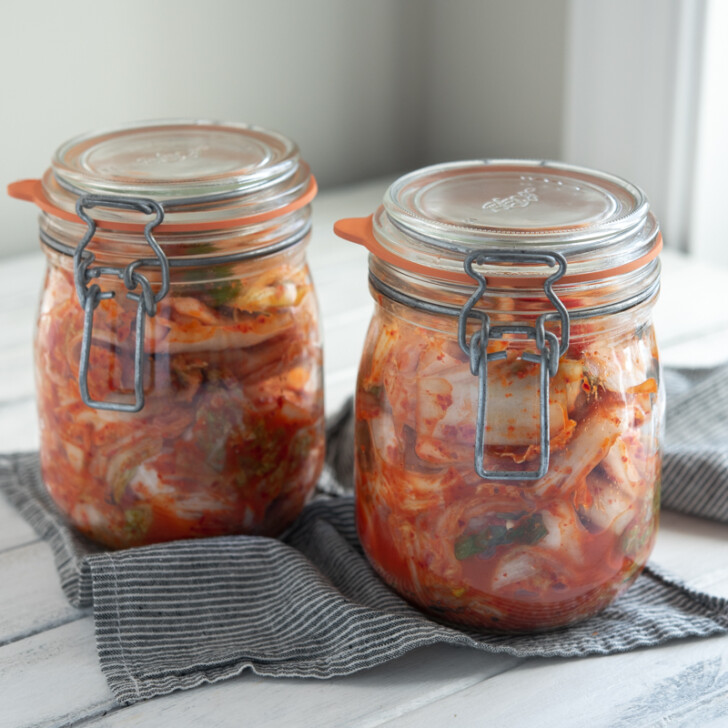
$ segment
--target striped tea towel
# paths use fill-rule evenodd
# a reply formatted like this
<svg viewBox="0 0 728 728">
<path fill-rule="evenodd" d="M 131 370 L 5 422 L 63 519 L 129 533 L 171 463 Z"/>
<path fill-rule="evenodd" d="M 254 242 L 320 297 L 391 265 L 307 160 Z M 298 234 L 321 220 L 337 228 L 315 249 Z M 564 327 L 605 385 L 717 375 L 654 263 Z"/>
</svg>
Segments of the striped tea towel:
<svg viewBox="0 0 728 728">
<path fill-rule="evenodd" d="M 319 499 L 310 504 L 282 541 L 259 537 L 230 537 L 178 542 L 108 553 L 68 530 L 40 481 L 37 454 L 10 455 L 0 459 L 0 488 L 53 548 L 65 593 L 76 606 L 93 606 L 100 665 L 118 702 L 125 704 L 238 675 L 249 668 L 259 675 L 328 678 L 372 667 L 421 646 L 444 643 L 519 656 L 578 656 L 615 653 L 683 638 L 728 633 L 728 600 L 693 591 L 651 564 L 628 592 L 598 616 L 578 625 L 538 635 L 494 635 L 435 622 L 399 598 L 376 577 L 363 555 L 355 533 L 352 496 L 344 494 L 351 481 L 352 417 L 349 405 L 328 428 L 329 465 L 319 484 L 320 491 L 338 496 Z M 668 373 L 668 424 L 664 487 L 667 506 L 728 522 L 728 367 L 717 370 Z"/>
<path fill-rule="evenodd" d="M 668 509 L 721 521 L 728 522 L 728 365 L 708 370 L 702 369 L 665 370 L 667 394 L 665 452 L 663 463 L 662 507 Z"/>
</svg>

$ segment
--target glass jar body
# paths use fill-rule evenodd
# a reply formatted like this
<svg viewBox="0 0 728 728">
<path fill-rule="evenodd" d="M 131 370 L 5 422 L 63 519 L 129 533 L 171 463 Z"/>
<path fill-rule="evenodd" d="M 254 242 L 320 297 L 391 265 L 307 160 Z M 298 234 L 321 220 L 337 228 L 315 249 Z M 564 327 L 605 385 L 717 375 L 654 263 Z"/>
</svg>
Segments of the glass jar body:
<svg viewBox="0 0 728 728">
<path fill-rule="evenodd" d="M 312 492 L 323 463 L 324 435 L 321 346 L 316 299 L 305 258 L 306 238 L 281 252 L 236 264 L 172 268 L 169 293 L 158 303 L 156 314 L 146 319 L 144 342 L 144 408 L 136 413 L 92 409 L 83 403 L 79 390 L 79 365 L 84 315 L 76 294 L 72 258 L 45 247 L 48 263 L 35 340 L 35 361 L 43 477 L 52 498 L 76 528 L 93 539 L 111 547 L 128 547 L 175 539 L 243 533 L 276 536 L 294 520 Z M 101 301 L 94 313 L 88 379 L 90 397 L 96 400 L 128 401 L 133 395 L 136 302 L 127 298 L 123 283 L 112 276 L 101 276 L 97 282 L 115 296 Z M 237 242 L 231 232 L 221 241 L 158 238 L 171 261 L 174 256 L 229 253 Z M 146 257 L 143 239 L 105 244 L 103 230 L 96 237 L 97 262 L 122 266 L 137 257 Z M 79 240 L 79 230 L 46 216 L 40 227 L 58 239 Z M 153 269 L 140 268 L 157 287 Z"/>
<path fill-rule="evenodd" d="M 375 292 L 376 308 L 364 348 L 357 384 L 355 470 L 358 532 L 366 554 L 379 575 L 404 597 L 440 618 L 500 631 L 531 631 L 557 627 L 587 618 L 604 608 L 635 580 L 652 550 L 658 519 L 663 398 L 649 301 L 619 313 L 574 321 L 569 345 L 549 386 L 550 464 L 547 474 L 538 480 L 493 480 L 480 478 L 473 467 L 479 377 L 471 375 L 469 359 L 458 344 L 456 318 L 422 313 Z M 489 351 L 507 351 L 506 359 L 489 362 L 484 460 L 486 470 L 537 470 L 539 455 L 539 364 L 522 360 L 523 351 L 533 351 L 533 341 L 508 335 L 490 344 Z M 522 320 L 532 324 L 536 313 L 513 315 L 513 304 L 505 299 L 490 309 L 492 325 Z"/>
</svg>

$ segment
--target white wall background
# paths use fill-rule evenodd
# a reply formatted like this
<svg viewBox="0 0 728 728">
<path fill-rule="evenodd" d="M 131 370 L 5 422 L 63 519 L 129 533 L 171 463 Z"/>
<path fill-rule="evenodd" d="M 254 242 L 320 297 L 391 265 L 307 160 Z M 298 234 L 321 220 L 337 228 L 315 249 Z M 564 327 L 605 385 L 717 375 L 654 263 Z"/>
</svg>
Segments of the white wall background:
<svg viewBox="0 0 728 728">
<path fill-rule="evenodd" d="M 245 121 L 277 129 L 296 139 L 323 188 L 402 171 L 431 162 L 470 157 L 519 157 L 560 158 L 624 175 L 645 188 L 663 225 L 667 245 L 688 249 L 690 230 L 696 230 L 691 199 L 705 3 L 726 0 L 207 0 L 28 0 L 0 5 L 0 184 L 42 174 L 55 147 L 73 135 L 134 120 L 171 117 L 202 117 Z M 0 256 L 37 249 L 36 220 L 29 206 L 0 194 Z"/>
<path fill-rule="evenodd" d="M 55 148 L 67 138 L 88 130 L 111 127 L 127 121 L 152 118 L 197 117 L 246 121 L 282 131 L 298 142 L 323 187 L 412 167 L 419 149 L 416 89 L 412 83 L 421 35 L 418 24 L 423 17 L 417 0 L 349 2 L 338 0 L 88 0 L 29 0 L 0 5 L 0 181 L 3 187 L 15 179 L 41 176 Z M 35 217 L 28 205 L 0 196 L 1 229 L 0 254 L 36 249 Z"/>
<path fill-rule="evenodd" d="M 568 44 L 566 48 L 562 157 L 567 161 L 614 172 L 640 185 L 647 192 L 668 246 L 687 251 L 689 245 L 690 193 L 693 177 L 696 110 L 703 24 L 703 0 L 611 0 L 607 2 L 572 0 L 568 17 Z"/>
<path fill-rule="evenodd" d="M 560 156 L 564 97 L 564 49 L 567 37 L 568 4 L 566 0 L 431 0 L 428 12 L 428 50 L 426 62 L 425 140 L 424 157 L 429 162 L 478 157 L 556 158 Z"/>
<path fill-rule="evenodd" d="M 726 212 L 726 199 L 728 160 L 728 44 L 725 39 L 728 32 L 728 2 L 724 0 L 708 0 L 706 11 L 705 34 L 701 57 L 703 72 L 701 76 L 696 135 L 697 143 L 691 201 L 690 237 L 691 251 L 698 257 L 728 266 L 728 229 L 722 215 Z"/>
<path fill-rule="evenodd" d="M 41 175 L 58 144 L 79 133 L 134 120 L 165 117 L 200 117 L 239 120 L 279 129 L 297 141 L 323 187 L 409 169 L 432 158 L 505 154 L 557 156 L 561 100 L 561 59 L 557 46 L 539 70 L 540 83 L 556 87 L 545 99 L 545 114 L 528 119 L 528 97 L 535 84 L 521 85 L 530 76 L 523 60 L 539 31 L 535 21 L 522 36 L 514 32 L 523 17 L 537 16 L 563 35 L 564 0 L 526 0 L 486 2 L 411 0 L 126 0 L 122 3 L 105 0 L 29 0 L 3 4 L 0 14 L 0 183 Z M 0 194 L 0 254 L 23 252 L 36 247 L 35 216 L 28 206 Z M 505 54 L 511 54 L 518 79 L 512 97 Z M 502 36 L 501 23 L 508 25 L 511 41 Z M 514 126 L 507 118 L 514 115 L 522 119 Z"/>
</svg>

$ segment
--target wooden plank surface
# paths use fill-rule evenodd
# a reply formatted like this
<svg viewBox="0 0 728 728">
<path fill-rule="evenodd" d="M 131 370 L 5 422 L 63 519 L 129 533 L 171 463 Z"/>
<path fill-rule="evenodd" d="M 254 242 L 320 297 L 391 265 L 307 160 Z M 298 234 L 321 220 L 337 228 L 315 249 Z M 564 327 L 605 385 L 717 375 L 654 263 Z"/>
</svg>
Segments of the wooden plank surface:
<svg viewBox="0 0 728 728">
<path fill-rule="evenodd" d="M 728 650 L 728 637 L 703 640 L 699 643 L 679 641 L 657 648 L 639 650 L 625 654 L 569 660 L 557 659 L 530 660 L 513 670 L 477 684 L 406 715 L 396 721 L 397 728 L 420 728 L 424 726 L 531 726 L 536 721 L 539 726 L 588 726 L 592 728 L 644 728 L 658 726 L 681 726 L 697 728 L 725 719 L 728 714 L 728 662 L 724 658 Z"/>
<path fill-rule="evenodd" d="M 17 512 L 4 498 L 0 496 L 0 553 L 8 549 L 17 547 L 34 541 L 38 538 L 32 528 L 21 518 Z"/>
<path fill-rule="evenodd" d="M 240 680 L 228 681 L 196 690 L 155 699 L 155 707 L 151 715 L 148 704 L 140 704 L 116 711 L 91 722 L 87 725 L 114 728 L 153 725 L 163 727 L 191 725 L 238 728 L 244 715 L 244 726 L 290 726 L 298 728 L 364 728 L 380 725 L 414 710 L 425 708 L 437 701 L 479 684 L 516 666 L 520 661 L 452 647 L 425 648 L 356 676 L 324 681 L 293 679 L 270 680 L 246 673 Z"/>
<path fill-rule="evenodd" d="M 519 660 L 462 649 L 433 646 L 362 674 L 330 681 L 261 679 L 252 675 L 124 708 L 115 705 L 97 662 L 91 618 L 67 605 L 59 587 L 49 550 L 5 501 L 0 501 L 0 726 L 176 726 L 189 725 L 350 726 L 533 725 L 655 725 L 728 725 L 727 638 L 683 642 L 624 655 L 578 660 Z M 385 184 L 381 181 L 321 195 L 315 207 L 315 232 L 309 255 L 323 314 L 327 411 L 332 413 L 353 390 L 359 355 L 372 307 L 366 281 L 366 251 L 335 238 L 330 228 L 337 217 L 370 214 L 381 197 Z M 664 256 L 663 292 L 655 313 L 666 364 L 706 365 L 728 360 L 728 311 L 721 301 L 728 286 L 728 271 L 704 266 L 669 253 Z M 42 255 L 36 254 L 1 263 L 7 284 L 0 292 L 0 319 L 5 343 L 0 353 L 0 451 L 27 450 L 37 446 L 37 426 L 33 397 L 31 332 L 44 264 Z M 653 559 L 698 587 L 728 596 L 728 526 L 665 512 Z"/>
<path fill-rule="evenodd" d="M 0 725 L 4 728 L 29 728 L 70 726 L 115 707 L 115 703 L 95 656 L 95 640 L 92 617 L 85 617 L 4 646 L 0 650 Z"/>
<path fill-rule="evenodd" d="M 62 592 L 50 549 L 44 542 L 38 541 L 27 545 L 0 551 L 0 584 L 4 584 L 2 606 L 0 613 L 0 646 L 13 642 L 81 618 L 84 613 L 70 605 Z"/>
</svg>

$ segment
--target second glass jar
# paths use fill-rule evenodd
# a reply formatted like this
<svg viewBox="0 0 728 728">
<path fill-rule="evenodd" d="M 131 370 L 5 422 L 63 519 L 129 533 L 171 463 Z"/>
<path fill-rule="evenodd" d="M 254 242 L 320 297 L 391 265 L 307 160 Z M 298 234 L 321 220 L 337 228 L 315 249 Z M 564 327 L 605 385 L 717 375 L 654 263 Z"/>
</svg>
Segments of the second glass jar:
<svg viewBox="0 0 728 728">
<path fill-rule="evenodd" d="M 357 525 L 362 545 L 375 570 L 400 594 L 438 617 L 493 630 L 524 631 L 547 629 L 579 621 L 603 609 L 635 580 L 652 550 L 658 520 L 663 399 L 651 312 L 659 283 L 659 232 L 640 190 L 617 178 L 564 165 L 505 161 L 464 163 L 427 168 L 396 181 L 372 219 L 340 221 L 337 233 L 370 248 L 370 284 L 376 307 L 364 348 L 357 384 L 355 466 Z"/>
</svg>

